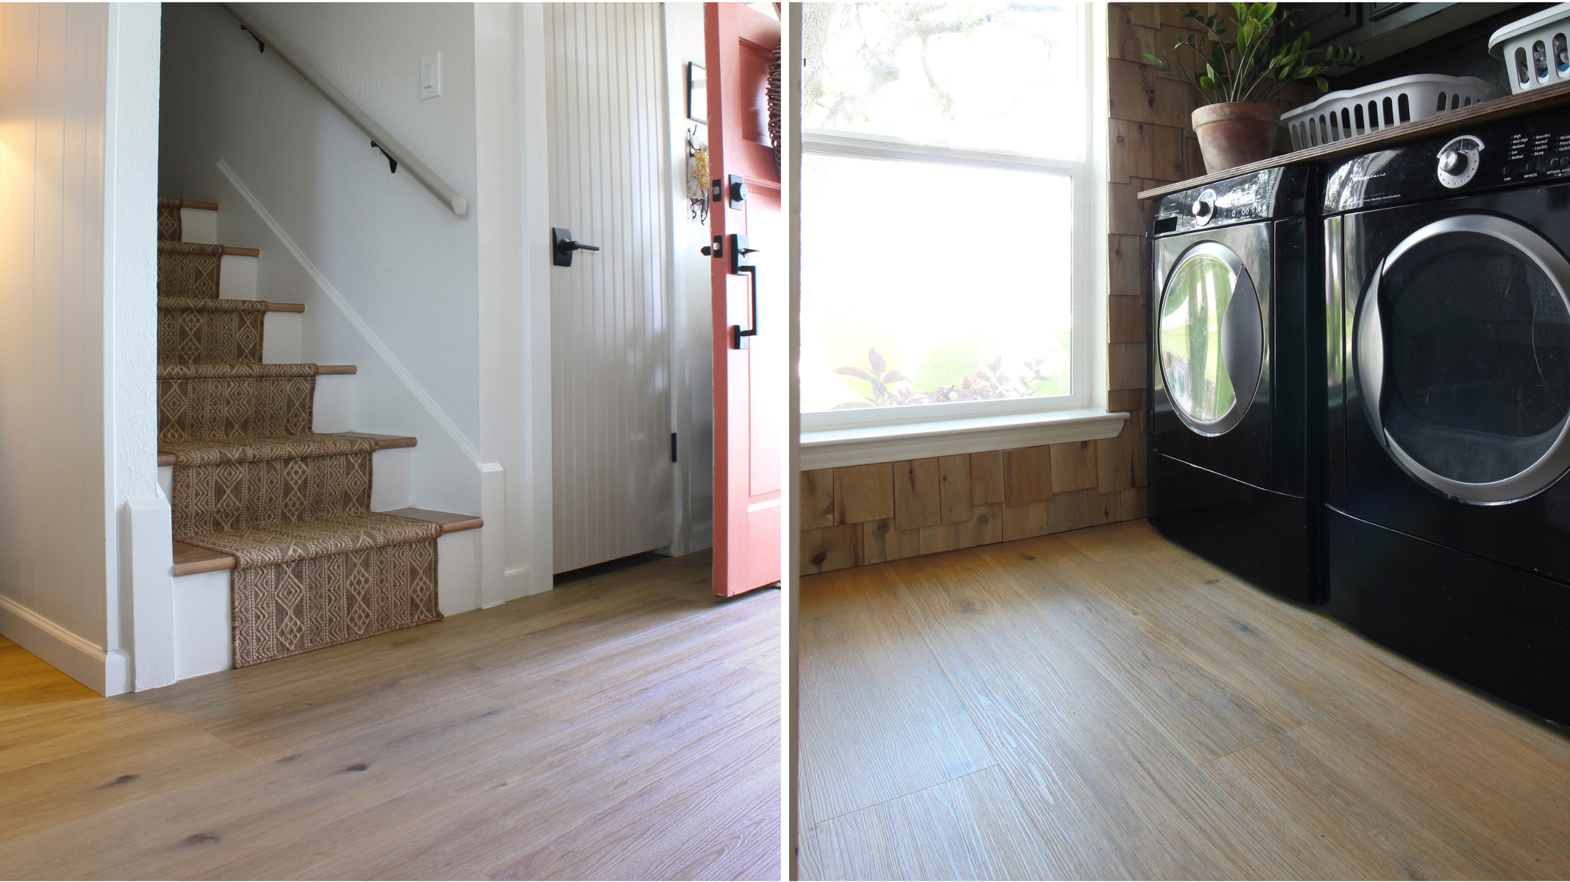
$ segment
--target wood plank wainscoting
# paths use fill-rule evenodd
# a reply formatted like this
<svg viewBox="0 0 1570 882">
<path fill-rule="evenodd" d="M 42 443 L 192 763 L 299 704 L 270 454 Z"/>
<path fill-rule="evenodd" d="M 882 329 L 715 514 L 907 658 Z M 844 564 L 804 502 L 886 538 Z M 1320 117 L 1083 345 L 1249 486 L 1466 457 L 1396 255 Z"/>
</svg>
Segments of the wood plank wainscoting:
<svg viewBox="0 0 1570 882">
<path fill-rule="evenodd" d="M 0 878 L 497 878 L 778 878 L 780 863 L 780 592 L 759 590 L 726 602 L 710 595 L 710 554 L 704 552 L 592 577 L 567 587 L 410 629 L 106 700 L 0 636 Z"/>
<path fill-rule="evenodd" d="M 1134 3 L 1109 7 L 1109 194 L 1108 409 L 1132 414 L 1118 437 L 1112 439 L 802 472 L 800 567 L 804 575 L 1146 517 L 1146 405 L 1149 313 L 1144 239 L 1148 204 L 1137 198 L 1137 192 L 1205 174 L 1189 115 L 1198 105 L 1198 93 L 1184 82 L 1158 75 L 1142 56 L 1171 46 L 1186 23 L 1178 14 L 1182 4 Z M 1278 103 L 1288 109 L 1316 97 L 1311 88 L 1293 86 Z M 1224 4 L 1195 4 L 1217 14 Z M 1283 129 L 1282 149 L 1290 149 Z"/>
</svg>

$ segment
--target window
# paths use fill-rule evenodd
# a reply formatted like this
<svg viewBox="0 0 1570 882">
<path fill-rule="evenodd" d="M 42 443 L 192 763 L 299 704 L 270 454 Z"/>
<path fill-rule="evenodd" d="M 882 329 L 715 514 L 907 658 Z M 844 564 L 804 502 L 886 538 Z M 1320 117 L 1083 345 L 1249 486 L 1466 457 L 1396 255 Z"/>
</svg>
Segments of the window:
<svg viewBox="0 0 1570 882">
<path fill-rule="evenodd" d="M 1092 228 L 1088 207 L 1096 196 L 1087 174 L 1089 132 L 1088 13 L 1081 4 L 1046 6 L 993 3 L 808 3 L 804 10 L 803 137 L 801 244 L 801 397 L 804 429 L 1084 407 L 1089 403 Z"/>
</svg>

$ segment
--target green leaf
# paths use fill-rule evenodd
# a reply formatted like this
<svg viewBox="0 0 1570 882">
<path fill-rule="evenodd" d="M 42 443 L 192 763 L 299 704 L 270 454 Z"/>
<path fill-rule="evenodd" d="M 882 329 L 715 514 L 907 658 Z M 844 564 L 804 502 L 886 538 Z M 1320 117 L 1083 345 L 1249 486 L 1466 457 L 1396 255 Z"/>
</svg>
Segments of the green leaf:
<svg viewBox="0 0 1570 882">
<path fill-rule="evenodd" d="M 1202 88 L 1209 89 L 1214 89 L 1216 86 L 1215 80 L 1211 77 L 1202 75 L 1199 79 L 1199 84 Z"/>
<path fill-rule="evenodd" d="M 1149 53 L 1144 53 L 1143 58 L 1151 64 L 1158 67 L 1164 66 L 1163 60 Z"/>
<path fill-rule="evenodd" d="M 1323 76 L 1315 78 L 1315 82 L 1318 88 L 1321 93 L 1327 93 L 1329 90 L 1329 85 L 1327 80 Z"/>
</svg>

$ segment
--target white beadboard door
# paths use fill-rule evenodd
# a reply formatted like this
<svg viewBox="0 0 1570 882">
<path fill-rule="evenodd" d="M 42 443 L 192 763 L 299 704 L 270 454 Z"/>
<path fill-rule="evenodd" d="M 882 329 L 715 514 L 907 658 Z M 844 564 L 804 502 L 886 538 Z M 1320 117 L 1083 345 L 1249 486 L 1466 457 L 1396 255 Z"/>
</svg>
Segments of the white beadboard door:
<svg viewBox="0 0 1570 882">
<path fill-rule="evenodd" d="M 672 544 L 671 385 L 667 267 L 669 210 L 665 151 L 662 14 L 658 4 L 548 3 L 545 8 L 550 225 L 571 230 L 576 241 L 601 247 L 600 252 L 577 251 L 571 267 L 551 267 L 552 331 L 553 571 L 560 573 Z"/>
</svg>

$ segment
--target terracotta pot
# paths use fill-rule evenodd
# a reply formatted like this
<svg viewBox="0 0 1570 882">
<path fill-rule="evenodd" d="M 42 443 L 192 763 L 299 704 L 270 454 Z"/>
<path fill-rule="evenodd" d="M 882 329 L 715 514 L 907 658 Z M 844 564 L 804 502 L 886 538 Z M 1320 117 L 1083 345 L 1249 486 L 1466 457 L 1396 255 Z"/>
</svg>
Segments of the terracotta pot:
<svg viewBox="0 0 1570 882">
<path fill-rule="evenodd" d="M 1241 102 L 1206 105 L 1193 111 L 1191 117 L 1207 173 L 1214 173 L 1270 158 L 1280 124 L 1280 111 L 1272 105 Z"/>
</svg>

